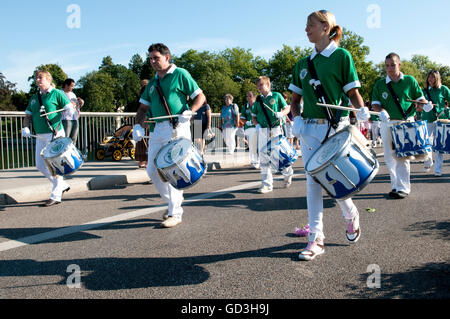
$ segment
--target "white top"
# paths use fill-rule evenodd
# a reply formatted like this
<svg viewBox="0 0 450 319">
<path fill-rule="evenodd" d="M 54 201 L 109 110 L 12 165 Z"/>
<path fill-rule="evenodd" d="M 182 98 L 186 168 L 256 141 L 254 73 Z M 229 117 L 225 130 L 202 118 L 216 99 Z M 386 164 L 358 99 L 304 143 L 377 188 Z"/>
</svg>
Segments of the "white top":
<svg viewBox="0 0 450 319">
<path fill-rule="evenodd" d="M 76 111 L 72 116 L 68 116 L 67 113 L 68 112 L 63 112 L 62 115 L 62 120 L 78 120 L 79 115 L 80 111 L 80 106 L 76 96 L 73 92 L 69 92 L 67 93 L 63 90 L 61 90 L 68 98 L 72 103 L 73 104 Z"/>
</svg>

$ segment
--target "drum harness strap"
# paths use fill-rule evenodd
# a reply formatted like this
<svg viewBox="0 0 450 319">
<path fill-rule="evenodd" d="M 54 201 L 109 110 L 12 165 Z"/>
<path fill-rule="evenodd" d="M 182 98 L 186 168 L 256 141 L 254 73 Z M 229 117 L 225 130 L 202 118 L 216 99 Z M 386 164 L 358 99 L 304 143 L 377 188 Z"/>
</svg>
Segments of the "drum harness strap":
<svg viewBox="0 0 450 319">
<path fill-rule="evenodd" d="M 171 112 L 165 97 L 160 86 L 160 82 L 159 78 L 156 78 L 156 83 L 155 87 L 162 103 L 168 115 L 170 116 L 174 115 Z M 174 117 L 173 117 L 169 119 L 174 129 L 176 129 L 178 125 L 178 118 Z"/>
<path fill-rule="evenodd" d="M 325 91 L 318 77 L 313 61 L 311 56 L 307 58 L 308 64 L 308 68 L 311 75 L 311 79 L 310 83 L 312 86 L 317 99 L 321 103 L 325 104 L 329 104 L 327 96 Z M 328 122 L 328 130 L 324 139 L 321 144 L 324 144 L 328 140 L 331 129 L 332 128 L 336 130 L 341 116 L 342 111 L 339 109 L 334 117 L 332 112 L 329 108 L 325 108 L 325 115 Z"/>
<path fill-rule="evenodd" d="M 46 114 L 46 110 L 44 104 L 43 104 L 41 95 L 39 91 L 38 92 L 37 94 L 39 102 L 41 106 L 40 109 L 40 115 L 45 115 L 45 118 L 48 125 L 53 135 L 52 141 L 54 139 L 57 134 L 57 133 L 52 124 L 50 120 Z M 61 124 L 62 123 L 59 123 L 57 128 L 58 130 Z"/>
<path fill-rule="evenodd" d="M 264 115 L 268 123 L 270 129 L 272 129 L 274 126 L 270 119 L 267 111 L 264 105 L 261 95 L 258 95 L 257 100 L 257 101 L 260 105 Z"/>
<path fill-rule="evenodd" d="M 406 122 L 407 121 L 408 115 L 412 110 L 414 108 L 414 104 L 411 104 L 411 105 L 406 112 L 403 109 L 400 104 L 399 98 L 398 97 L 392 87 L 392 82 L 389 82 L 387 85 L 388 88 L 392 97 L 393 97 L 395 104 L 402 115 L 402 116 Z"/>
</svg>

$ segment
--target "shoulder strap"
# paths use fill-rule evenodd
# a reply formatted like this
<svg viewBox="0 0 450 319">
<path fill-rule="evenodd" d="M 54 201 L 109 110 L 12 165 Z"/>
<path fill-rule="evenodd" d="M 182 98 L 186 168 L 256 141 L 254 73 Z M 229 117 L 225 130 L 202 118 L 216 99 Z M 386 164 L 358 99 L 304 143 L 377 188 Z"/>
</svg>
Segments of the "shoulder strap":
<svg viewBox="0 0 450 319">
<path fill-rule="evenodd" d="M 388 88 L 392 97 L 393 97 L 394 101 L 404 120 L 407 120 L 408 116 L 408 115 L 414 107 L 414 104 L 411 104 L 411 105 L 406 112 L 403 109 L 400 104 L 399 98 L 398 97 L 392 87 L 392 82 L 389 82 L 387 85 Z"/>
<path fill-rule="evenodd" d="M 324 104 L 330 104 L 325 91 L 319 79 L 312 59 L 309 57 L 307 58 L 308 64 L 308 68 L 312 79 L 311 84 L 318 101 Z M 333 114 L 329 108 L 324 108 L 325 115 L 328 121 L 335 130 L 338 126 L 337 116 L 340 118 L 341 112 L 338 112 L 336 117 L 336 119 Z"/>
<path fill-rule="evenodd" d="M 269 125 L 269 126 L 271 130 L 274 126 L 271 121 L 267 111 L 264 105 L 261 95 L 258 95 L 257 100 L 259 103 L 265 117 Z"/>
<path fill-rule="evenodd" d="M 38 96 L 39 103 L 41 107 L 40 108 L 40 115 L 44 115 L 45 113 L 45 118 L 48 125 L 53 135 L 53 137 L 55 137 L 57 133 L 53 127 L 53 126 L 50 120 L 46 114 L 47 113 L 44 105 L 42 101 L 42 98 L 40 93 L 38 89 L 37 97 Z M 58 127 L 59 129 L 59 126 Z"/>
<path fill-rule="evenodd" d="M 160 86 L 160 83 L 159 78 L 156 78 L 156 83 L 155 87 L 156 89 L 162 104 L 164 107 L 166 111 L 169 116 L 172 116 L 172 114 L 168 105 L 165 97 Z M 178 119 L 174 117 L 173 117 L 169 119 L 174 129 L 178 126 Z"/>
</svg>

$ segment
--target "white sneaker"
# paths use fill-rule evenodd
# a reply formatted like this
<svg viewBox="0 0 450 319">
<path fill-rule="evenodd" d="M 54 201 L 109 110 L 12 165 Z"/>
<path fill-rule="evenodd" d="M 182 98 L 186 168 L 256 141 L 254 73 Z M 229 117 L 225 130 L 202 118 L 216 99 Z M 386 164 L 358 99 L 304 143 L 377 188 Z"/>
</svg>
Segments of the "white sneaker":
<svg viewBox="0 0 450 319">
<path fill-rule="evenodd" d="M 170 228 L 174 227 L 178 225 L 182 222 L 182 220 L 181 218 L 177 218 L 172 216 L 169 216 L 161 225 L 165 228 Z"/>
<path fill-rule="evenodd" d="M 429 172 L 431 168 L 433 165 L 433 160 L 429 158 L 425 160 L 424 163 L 424 172 Z"/>
<path fill-rule="evenodd" d="M 361 235 L 361 231 L 359 223 L 359 214 L 350 220 L 346 220 L 347 228 L 346 233 L 346 237 L 349 243 L 356 243 L 359 239 Z"/>
<path fill-rule="evenodd" d="M 268 186 L 264 186 L 266 185 L 262 186 L 262 187 L 258 189 L 258 192 L 263 194 L 268 193 L 273 191 L 273 188 Z"/>
<path fill-rule="evenodd" d="M 323 241 L 319 242 L 318 241 L 314 241 L 312 242 L 308 242 L 308 244 L 306 248 L 300 252 L 298 256 L 299 260 L 309 261 L 313 260 L 316 256 L 323 254 L 325 252 L 324 245 Z"/>
<path fill-rule="evenodd" d="M 292 182 L 292 176 L 288 176 L 290 177 L 285 177 L 284 180 L 284 188 L 289 188 L 291 186 Z"/>
</svg>

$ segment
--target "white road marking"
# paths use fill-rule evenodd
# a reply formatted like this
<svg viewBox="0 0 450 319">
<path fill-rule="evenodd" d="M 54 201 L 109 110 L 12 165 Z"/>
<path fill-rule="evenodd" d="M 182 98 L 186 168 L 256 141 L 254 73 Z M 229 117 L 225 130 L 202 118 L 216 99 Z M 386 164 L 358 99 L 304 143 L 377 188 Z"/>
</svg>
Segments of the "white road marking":
<svg viewBox="0 0 450 319">
<path fill-rule="evenodd" d="M 37 243 L 67 235 L 103 227 L 103 226 L 120 221 L 124 221 L 159 212 L 167 209 L 167 205 L 160 205 L 154 207 L 143 209 L 122 214 L 90 222 L 85 224 L 67 227 L 35 235 L 0 243 L 0 252 L 2 252 Z M 188 199 L 184 201 L 185 204 L 194 203 L 199 201 L 216 197 L 233 192 L 257 187 L 261 185 L 261 181 L 244 184 L 217 191 L 196 196 Z M 303 176 L 303 173 L 298 175 L 293 175 L 293 177 Z M 274 180 L 280 179 L 279 176 L 278 178 L 274 178 Z"/>
</svg>

